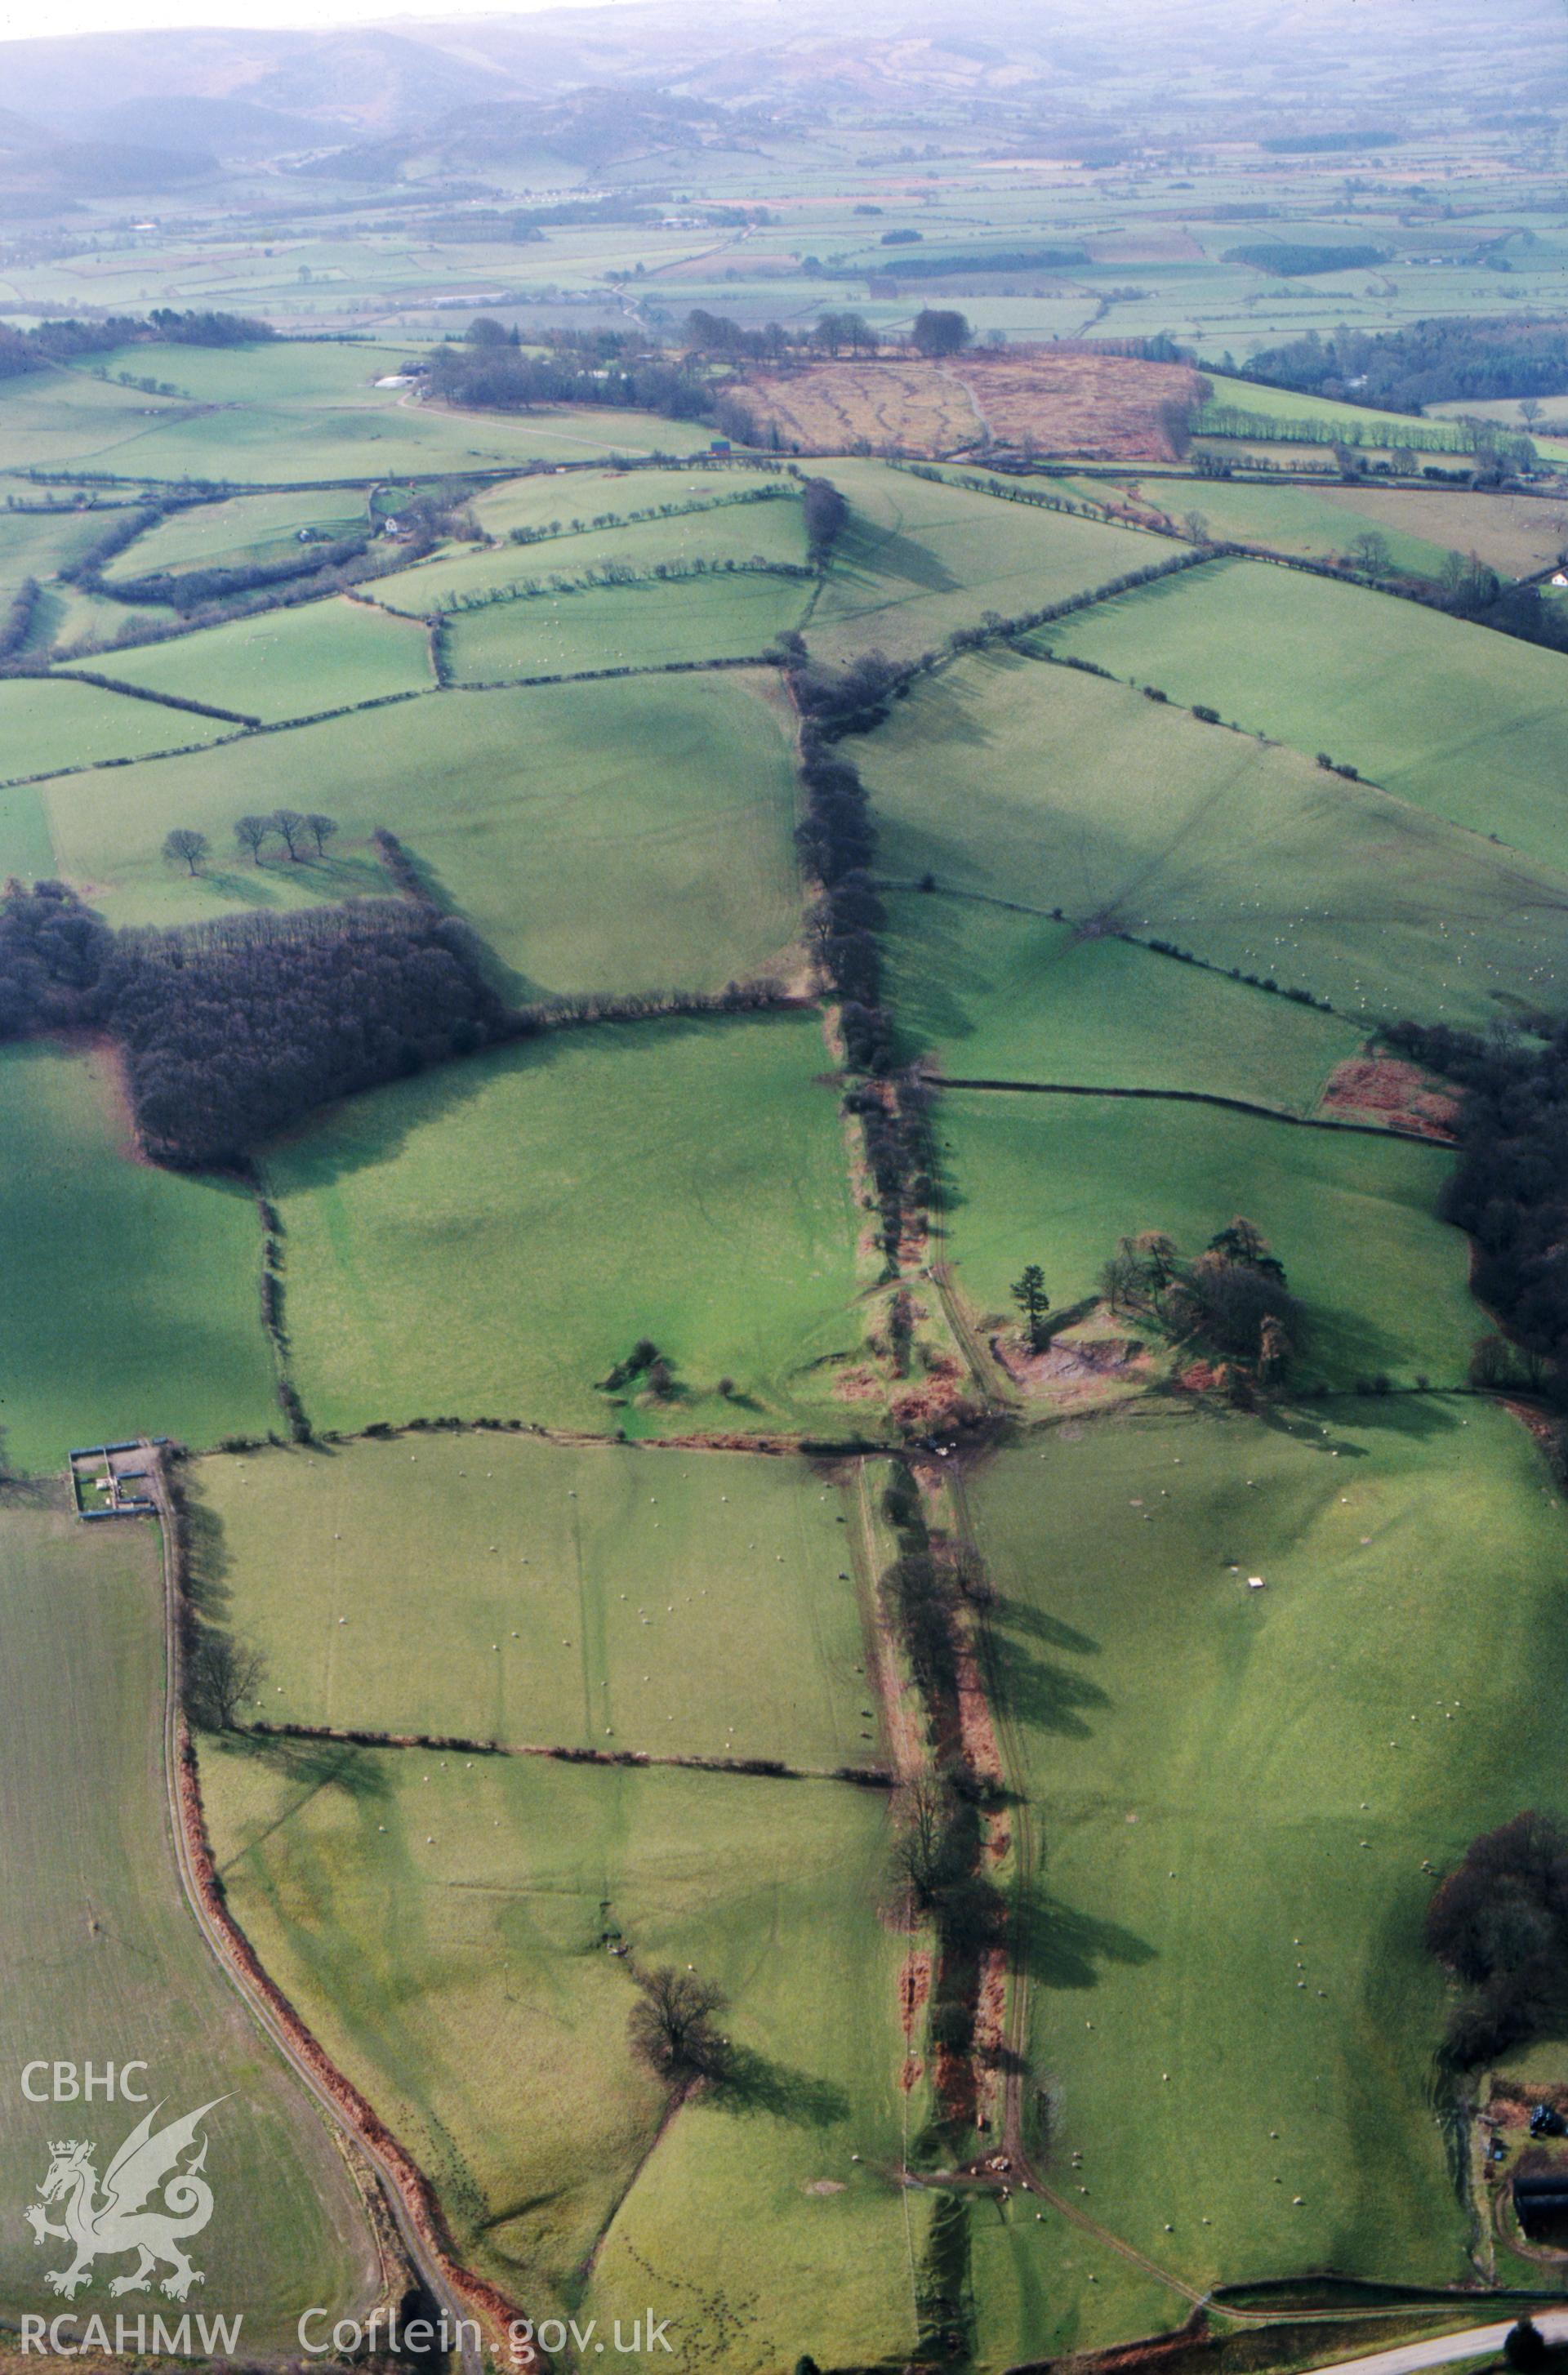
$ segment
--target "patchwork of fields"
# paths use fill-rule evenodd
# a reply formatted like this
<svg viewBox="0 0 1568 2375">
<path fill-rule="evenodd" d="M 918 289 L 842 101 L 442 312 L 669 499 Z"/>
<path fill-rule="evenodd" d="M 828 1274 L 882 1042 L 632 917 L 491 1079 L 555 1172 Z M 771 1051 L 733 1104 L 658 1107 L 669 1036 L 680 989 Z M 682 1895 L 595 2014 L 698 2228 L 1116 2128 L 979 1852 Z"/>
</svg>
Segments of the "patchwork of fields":
<svg viewBox="0 0 1568 2375">
<path fill-rule="evenodd" d="M 159 394 L 72 366 L 0 382 L 0 466 L 29 509 L 0 512 L 0 600 L 35 576 L 22 668 L 0 682 L 0 1462 L 4 1648 L 0 1864 L 44 1924 L 10 1950 L 1 2025 L 19 2046 L 59 2020 L 60 1968 L 85 1976 L 53 2053 L 146 2052 L 169 2098 L 242 2104 L 211 2161 L 248 2223 L 214 2219 L 206 2301 L 286 2324 L 296 2298 L 361 2307 L 379 2283 L 367 2214 L 305 2089 L 244 2015 L 181 1901 L 161 1774 L 164 1689 L 182 1691 L 225 1919 L 434 2192 L 454 2260 L 417 2236 L 407 2267 L 442 2292 L 464 2268 L 522 2316 L 674 2321 L 678 2365 L 720 2375 L 941 2362 L 988 2374 L 1175 2330 L 1213 2286 L 1311 2275 L 1457 2287 L 1485 2246 L 1445 2158 L 1442 1976 L 1421 1944 L 1431 1885 L 1478 1833 L 1560 1788 L 1562 1501 L 1527 1424 L 1471 1377 L 1481 1335 L 1442 1083 L 1384 1060 L 1387 1022 L 1554 1028 L 1568 999 L 1563 656 L 1375 591 L 1252 561 L 1211 561 L 1114 597 L 1107 587 L 1180 555 L 1168 536 L 921 476 L 864 450 L 813 461 L 714 451 L 706 427 L 620 410 L 465 411 L 412 395 L 391 342 L 159 349 Z M 1384 531 L 1394 567 L 1430 575 L 1461 545 L 1521 575 L 1550 562 L 1555 528 L 1522 495 L 1177 478 L 1169 455 L 1135 485 L 1079 472 L 1065 490 L 1308 556 Z M 182 1023 L 218 1017 L 225 1067 L 324 1079 L 218 1173 L 147 1161 L 134 1100 L 205 1093 Z M 56 1480 L 74 1445 L 168 1436 L 171 1517 L 81 1525 Z M 78 566 L 114 512 L 51 509 L 29 468 L 151 496 L 147 524 L 96 573 Z M 418 935 L 431 1010 L 459 976 L 474 1001 L 442 1033 L 376 996 Z M 256 572 L 189 620 L 128 599 L 140 577 Z M 658 1974 L 713 1991 L 693 2042 L 647 2041 Z M 17 2236 L 0 2244 L 0 2325 L 43 2298 Z M 186 1619 L 164 1675 L 155 1532 L 163 1528 Z M 309 576 L 312 545 L 371 531 L 375 571 Z M 1234 384 L 1220 398 L 1339 426 L 1342 408 Z M 237 1031 L 227 980 L 276 947 L 255 1013 Z M 847 509 L 809 561 L 810 471 Z M 1252 1332 L 1240 1351 L 1199 1291 L 1221 1273 Z M 37 2122 L 10 2143 L 17 2199 L 42 2174 Z M 147 951 L 180 986 L 151 1022 Z"/>
</svg>

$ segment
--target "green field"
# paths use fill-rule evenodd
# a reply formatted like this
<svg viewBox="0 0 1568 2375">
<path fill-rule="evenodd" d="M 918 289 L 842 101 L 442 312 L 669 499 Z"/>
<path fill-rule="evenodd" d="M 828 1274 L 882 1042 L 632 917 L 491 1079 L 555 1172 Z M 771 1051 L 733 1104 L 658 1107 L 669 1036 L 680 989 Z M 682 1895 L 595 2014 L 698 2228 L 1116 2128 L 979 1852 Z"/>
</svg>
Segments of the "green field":
<svg viewBox="0 0 1568 2375">
<path fill-rule="evenodd" d="M 672 564 L 764 561 L 804 566 L 806 544 L 800 504 L 785 498 L 764 502 L 726 505 L 678 516 L 565 534 L 526 546 L 508 542 L 482 549 L 456 547 L 375 584 L 373 597 L 389 609 L 424 616 L 479 597 L 558 575 L 571 582 L 616 563 L 644 573 Z M 672 499 L 664 492 L 665 473 L 646 472 L 632 482 L 639 504 Z M 678 604 L 696 589 L 683 581 L 668 591 Z M 802 583 L 798 590 L 802 605 L 810 588 Z"/>
<path fill-rule="evenodd" d="M 1122 686 L 1000 651 L 961 661 L 921 685 L 855 752 L 880 821 L 878 867 L 886 875 L 1020 902 L 1046 915 L 1058 905 L 1075 924 L 1168 939 L 1210 962 L 1327 997 L 1350 1019 L 1406 1014 L 1481 1022 L 1509 1001 L 1560 1007 L 1568 987 L 1549 924 L 1568 898 L 1568 880 L 1520 862 L 1406 801 L 1347 783 L 1296 754 L 1194 720 Z M 1294 591 L 1313 581 L 1261 568 L 1253 573 Z M 1488 646 L 1545 661 L 1550 656 L 1488 635 Z"/>
<path fill-rule="evenodd" d="M 987 609 L 1015 618 L 1168 558 L 1168 548 L 1134 531 L 978 494 L 949 483 L 925 479 L 874 461 L 834 461 L 822 467 L 850 504 L 852 517 L 838 539 L 824 592 L 812 616 L 808 640 L 812 652 L 840 662 L 873 647 L 903 661 L 942 645 L 951 630 L 977 625 Z"/>
<path fill-rule="evenodd" d="M 66 2133 L 96 2139 L 98 2176 L 141 2114 L 131 2105 L 30 2103 L 20 2095 L 21 2065 L 31 2060 L 148 2064 L 140 2084 L 172 2119 L 221 2097 L 204 2123 L 215 2215 L 190 2253 L 206 2278 L 186 2305 L 196 2316 L 243 2312 L 245 2346 L 279 2351 L 292 2344 L 299 2312 L 318 2303 L 363 2315 L 379 2286 L 379 2268 L 358 2197 L 319 2115 L 261 2038 L 181 1901 L 162 1777 L 163 1609 L 157 1535 L 148 1522 L 82 1523 L 70 1514 L 65 1485 L 0 1490 L 0 1582 L 6 1604 L 5 1658 L 0 1662 L 0 1737 L 4 1742 L 0 1878 L 17 1912 L 0 1949 L 0 2048 L 13 2074 L 0 2163 L 15 2213 L 0 2238 L 0 2283 L 7 2317 L 64 2308 L 42 2277 L 70 2262 L 70 2245 L 53 2239 L 39 2251 L 18 2214 L 49 2168 L 52 2139 Z M 126 2273 L 121 2258 L 97 2269 L 96 2291 L 76 2306 L 81 2317 L 103 2307 L 103 2276 Z M 124 2309 L 162 2311 L 171 2327 L 182 2311 L 146 2291 Z"/>
<path fill-rule="evenodd" d="M 675 663 L 757 656 L 802 620 L 811 589 L 801 580 L 765 573 L 738 572 L 700 577 L 670 586 L 654 583 L 548 594 L 492 605 L 454 619 L 442 631 L 454 680 L 475 685 L 513 681 L 524 678 L 623 668 L 661 668 Z"/>
<path fill-rule="evenodd" d="M 226 746 L 221 769 L 204 760 L 148 765 L 133 774 L 84 774 L 12 798 L 46 799 L 54 852 L 33 870 L 65 873 L 113 923 L 188 921 L 242 907 L 307 904 L 389 887 L 369 838 L 382 825 L 402 837 L 439 899 L 469 920 L 503 968 L 513 997 L 679 986 L 719 990 L 730 977 L 765 969 L 797 936 L 801 895 L 791 839 L 796 797 L 785 710 L 765 696 L 768 679 L 729 671 L 605 684 L 438 695 Z M 234 821 L 249 809 L 267 813 L 291 781 L 342 827 L 326 860 L 290 865 L 274 842 L 259 868 L 234 844 Z M 161 858 L 163 835 L 176 824 L 206 831 L 214 855 L 195 880 Z"/>
<path fill-rule="evenodd" d="M 656 452 L 678 455 L 707 448 L 709 430 L 637 412 L 586 408 L 518 414 L 466 412 L 407 401 L 407 390 L 373 384 L 406 360 L 406 348 L 286 342 L 250 348 L 126 349 L 97 360 L 107 372 L 127 368 L 177 390 L 166 396 L 126 388 L 78 366 L 9 379 L 0 390 L 0 455 L 10 469 L 69 466 L 154 484 L 193 478 L 249 487 L 519 467 L 536 459 L 561 463 L 621 453 L 636 458 Z"/>
<path fill-rule="evenodd" d="M 274 610 L 138 648 L 107 654 L 88 664 L 116 680 L 272 723 L 432 686 L 433 677 L 425 632 L 412 620 L 396 620 L 367 602 L 336 598 Z"/>
<path fill-rule="evenodd" d="M 0 510 L 0 604 L 7 603 L 26 577 L 41 581 L 73 561 L 114 522 L 114 514 L 104 510 L 89 513 L 64 506 L 53 510 Z M 17 490 L 22 500 L 36 505 L 41 499 L 35 487 Z"/>
<path fill-rule="evenodd" d="M 1459 549 L 1468 551 L 1487 499 L 1473 496 L 1465 503 L 1444 508 L 1442 497 L 1409 496 L 1410 503 L 1428 507 L 1420 516 L 1427 533 L 1414 533 L 1407 524 L 1402 494 L 1391 491 L 1378 498 L 1338 487 L 1278 486 L 1242 480 L 1162 479 L 1140 483 L 1141 500 L 1157 502 L 1174 520 L 1185 523 L 1190 512 L 1201 515 L 1213 540 L 1245 544 L 1285 554 L 1321 560 L 1348 559 L 1354 540 L 1373 526 L 1385 534 L 1394 567 L 1421 576 L 1435 576 L 1450 546 L 1432 534 L 1446 523 L 1468 531 Z"/>
<path fill-rule="evenodd" d="M 1479 834 L 1493 835 L 1548 866 L 1568 866 L 1568 809 L 1556 788 L 1556 754 L 1568 716 L 1568 679 L 1556 654 L 1381 594 L 1247 561 L 1225 561 L 1119 598 L 1049 631 L 1052 646 L 1166 691 L 1173 702 L 1206 703 L 1244 728 L 1357 767 L 1371 782 Z"/>
<path fill-rule="evenodd" d="M 888 1849 L 884 1802 L 851 1789 L 667 1771 L 584 1771 L 539 1760 L 462 1759 L 413 1751 L 327 1750 L 297 1743 L 204 1754 L 203 1780 L 230 1904 L 266 1962 L 333 2053 L 435 2178 L 463 2254 L 540 2317 L 557 2310 L 606 2319 L 668 2315 L 677 2353 L 625 2359 L 767 2375 L 809 2348 L 827 2365 L 899 2362 L 914 2345 L 912 2264 L 926 2221 L 882 2173 L 902 2153 L 896 1977 L 904 1944 L 874 1914 Z M 602 1941 L 616 1931 L 643 1964 L 692 1963 L 727 1990 L 743 2083 L 728 2098 L 686 2107 L 659 2136 L 662 2095 L 626 2047 L 631 1980 Z"/>
<path fill-rule="evenodd" d="M 1191 1257 L 1238 1212 L 1256 1222 L 1280 1258 L 1305 1313 L 1305 1338 L 1291 1374 L 1299 1382 L 1347 1387 L 1381 1373 L 1406 1387 L 1424 1374 L 1438 1387 L 1460 1385 L 1484 1317 L 1468 1294 L 1468 1241 L 1435 1218 L 1434 1202 L 1451 1160 L 1439 1149 L 1350 1131 L 1303 1128 L 1211 1108 L 1158 1102 L 949 1091 L 937 1111 L 944 1175 L 943 1247 L 972 1305 L 985 1314 L 1009 1314 L 1008 1286 L 1027 1260 L 1039 1260 L 1058 1309 L 1095 1293 L 1099 1270 L 1122 1235 L 1160 1228 Z"/>
<path fill-rule="evenodd" d="M 222 722 L 59 677 L 15 679 L 0 682 L 0 779 L 8 782 L 212 742 L 226 731 Z M 118 669 L 119 655 L 111 657 L 110 669 Z"/>
<path fill-rule="evenodd" d="M 1260 993 L 1203 970 L 1185 966 L 1114 938 L 1080 938 L 1071 926 L 972 898 L 904 892 L 889 897 L 884 948 L 893 1004 L 907 1051 L 955 1077 L 1115 1087 L 1182 1088 L 1244 1099 L 1300 1114 L 1314 1111 L 1332 1068 L 1361 1049 L 1362 1034 L 1338 1018 Z"/>
<path fill-rule="evenodd" d="M 37 1039 L 0 1050 L 0 1203 L 6 1240 L 16 1255 L 0 1274 L 0 1332 L 6 1377 L 0 1394 L 0 1456 L 11 1474 L 59 1471 L 70 1447 L 144 1433 L 170 1435 L 200 1446 L 233 1432 L 264 1432 L 277 1422 L 271 1360 L 258 1309 L 259 1235 L 253 1198 L 240 1186 L 163 1172 L 130 1158 L 129 1126 L 112 1077 L 98 1056 Z"/>
<path fill-rule="evenodd" d="M 815 1014 L 570 1030 L 359 1099 L 271 1152 L 265 1170 L 286 1228 L 289 1325 L 298 1386 L 317 1425 L 350 1428 L 419 1415 L 515 1416 L 560 1426 L 679 1435 L 693 1427 L 778 1428 L 830 1408 L 831 1374 L 816 1365 L 855 1345 L 854 1223 L 833 1092 L 817 1081 L 828 1060 Z M 616 1408 L 594 1386 L 644 1335 L 670 1359 L 681 1392 L 662 1405 Z M 717 1390 L 726 1375 L 741 1398 L 732 1405 Z"/>
<path fill-rule="evenodd" d="M 236 498 L 177 511 L 159 522 L 108 565 L 105 574 L 109 583 L 165 571 L 183 573 L 201 569 L 231 569 L 309 552 L 300 542 L 300 530 L 309 527 L 321 538 L 347 538 L 366 527 L 366 503 L 349 489 L 324 489 Z"/>
<path fill-rule="evenodd" d="M 257 1711 L 273 1720 L 497 1740 L 507 1745 L 607 1745 L 666 1755 L 769 1755 L 819 1768 L 875 1759 L 877 1723 L 866 1708 L 861 1625 L 847 1548 L 846 1506 L 834 1487 L 795 1459 L 574 1447 L 491 1435 L 419 1436 L 319 1450 L 214 1456 L 195 1472 L 201 1569 L 220 1577 L 231 1623 L 263 1649 L 268 1668 Z"/>
<path fill-rule="evenodd" d="M 1564 1515 L 1525 1432 L 1502 1411 L 1468 1401 L 1326 1404 L 1297 1422 L 1120 1419 L 1047 1437 L 984 1469 L 968 1494 L 975 1537 L 997 1596 L 996 1667 L 1011 1767 L 1036 1806 L 1029 2061 L 1050 2088 L 1053 2167 L 1081 2147 L 1090 2214 L 1196 2286 L 1320 2269 L 1419 2284 L 1467 2281 L 1466 2223 L 1450 2184 L 1430 2087 L 1444 1990 L 1421 1942 L 1428 1859 L 1444 1871 L 1474 1833 L 1557 1794 L 1565 1743 L 1561 1634 L 1552 1618 L 1564 1549 Z M 1043 2292 L 1070 2230 L 1051 2215 L 1041 2229 Z"/>
<path fill-rule="evenodd" d="M 557 531 L 590 530 L 593 521 L 611 515 L 621 517 L 662 502 L 713 502 L 725 496 L 756 487 L 779 485 L 779 470 L 727 463 L 682 467 L 674 465 L 661 472 L 595 469 L 537 472 L 484 489 L 469 505 L 487 535 L 506 538 L 513 527 Z M 548 558 L 534 548 L 519 548 L 519 554 L 531 549 L 536 561 Z M 743 507 L 749 517 L 754 507 Z"/>
</svg>

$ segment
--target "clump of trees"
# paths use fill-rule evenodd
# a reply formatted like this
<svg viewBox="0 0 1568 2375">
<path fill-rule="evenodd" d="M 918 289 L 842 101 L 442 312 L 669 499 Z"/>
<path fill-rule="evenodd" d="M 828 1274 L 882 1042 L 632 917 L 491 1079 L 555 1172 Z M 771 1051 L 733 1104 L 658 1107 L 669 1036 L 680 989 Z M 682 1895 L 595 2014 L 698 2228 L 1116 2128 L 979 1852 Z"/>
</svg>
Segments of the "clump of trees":
<svg viewBox="0 0 1568 2375">
<path fill-rule="evenodd" d="M 1101 1274 L 1100 1290 L 1112 1311 L 1135 1315 L 1158 1327 L 1174 1345 L 1207 1349 L 1218 1355 L 1228 1371 L 1227 1383 L 1243 1399 L 1254 1385 L 1268 1388 L 1282 1382 L 1303 1333 L 1302 1309 L 1289 1289 L 1283 1266 L 1254 1223 L 1238 1215 L 1193 1259 L 1184 1259 L 1171 1236 L 1156 1230 L 1123 1237 Z"/>
<path fill-rule="evenodd" d="M 728 2045 L 715 2025 L 728 2003 L 721 1987 L 691 1972 L 665 1966 L 632 1973 L 640 1994 L 629 2015 L 628 2029 L 632 2050 L 650 2070 L 678 2090 L 686 2091 L 701 2083 L 722 2078 L 728 2064 Z"/>
<path fill-rule="evenodd" d="M 107 316 L 90 321 L 69 318 L 44 322 L 24 331 L 0 325 L 0 378 L 14 376 L 92 353 L 106 352 L 132 344 L 175 344 L 219 347 L 270 341 L 278 335 L 271 325 L 258 319 L 217 311 L 155 308 L 148 316 Z"/>
<path fill-rule="evenodd" d="M 239 1162 L 252 1146 L 324 1104 L 475 1050 L 507 1028 L 506 1011 L 478 971 L 464 928 L 431 912 L 392 901 L 366 901 L 348 907 L 307 910 L 288 916 L 238 916 L 173 931 L 122 933 L 106 972 L 105 1015 L 125 1048 L 128 1083 L 139 1132 L 152 1158 L 178 1168 Z"/>
<path fill-rule="evenodd" d="M 1568 1235 L 1568 1024 L 1556 1025 L 1542 1045 L 1503 1028 L 1482 1036 L 1444 1026 L 1405 1022 L 1386 1029 L 1388 1045 L 1464 1087 L 1459 1159 L 1439 1199 L 1443 1217 L 1468 1233 L 1477 1249 L 1473 1293 L 1503 1323 L 1516 1344 L 1542 1365 L 1539 1384 L 1559 1402 L 1568 1399 L 1568 1270 L 1560 1255 Z"/>
<path fill-rule="evenodd" d="M 1441 1883 L 1426 1915 L 1426 1940 L 1430 1950 L 1465 1991 L 1449 2019 L 1445 2050 L 1456 2067 L 1474 2066 L 1546 2032 L 1557 2033 L 1568 2006 L 1568 1833 L 1550 1815 L 1528 1811 L 1472 1842 L 1462 1863 Z"/>
<path fill-rule="evenodd" d="M 813 566 L 824 568 L 850 515 L 847 502 L 831 480 L 819 477 L 807 478 L 802 488 L 802 510 L 808 542 L 808 558 Z"/>
<path fill-rule="evenodd" d="M 12 877 L 0 895 L 0 1040 L 93 1019 L 103 974 L 115 948 L 114 935 L 65 884 L 52 880 L 36 881 L 30 890 Z"/>
<path fill-rule="evenodd" d="M 1342 325 L 1326 339 L 1316 333 L 1255 354 L 1237 376 L 1337 398 L 1349 395 L 1366 406 L 1417 413 L 1432 401 L 1555 396 L 1568 384 L 1568 320 L 1473 316 L 1425 318 L 1395 331 L 1369 334 Z"/>
<path fill-rule="evenodd" d="M 919 353 L 930 360 L 937 360 L 960 353 L 971 342 L 973 332 L 965 316 L 958 311 L 925 308 L 917 313 L 911 333 L 911 342 Z"/>
</svg>

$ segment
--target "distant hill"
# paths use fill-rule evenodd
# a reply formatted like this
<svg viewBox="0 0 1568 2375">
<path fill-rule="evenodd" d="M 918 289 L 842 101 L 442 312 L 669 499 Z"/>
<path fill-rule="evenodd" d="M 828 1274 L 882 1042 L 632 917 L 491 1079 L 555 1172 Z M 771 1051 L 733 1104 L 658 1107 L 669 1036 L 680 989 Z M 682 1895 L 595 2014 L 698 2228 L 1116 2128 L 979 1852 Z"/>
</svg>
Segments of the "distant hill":
<svg viewBox="0 0 1568 2375">
<path fill-rule="evenodd" d="M 303 115 L 291 114 L 242 99 L 185 95 L 124 100 L 88 117 L 80 128 L 94 139 L 185 155 L 199 154 L 231 159 L 277 157 L 324 145 L 336 128 Z"/>
</svg>

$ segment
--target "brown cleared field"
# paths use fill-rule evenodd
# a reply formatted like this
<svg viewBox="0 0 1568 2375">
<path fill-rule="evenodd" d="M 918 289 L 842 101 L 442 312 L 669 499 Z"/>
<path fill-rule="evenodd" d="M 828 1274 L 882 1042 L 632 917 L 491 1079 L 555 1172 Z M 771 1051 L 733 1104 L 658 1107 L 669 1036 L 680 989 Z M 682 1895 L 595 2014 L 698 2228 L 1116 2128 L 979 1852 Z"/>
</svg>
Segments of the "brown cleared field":
<svg viewBox="0 0 1568 2375">
<path fill-rule="evenodd" d="M 1107 460 L 1174 458 L 1165 422 L 1168 407 L 1185 409 L 1197 398 L 1196 375 L 1183 367 L 1098 354 L 1015 349 L 937 364 L 911 359 L 828 362 L 795 372 L 756 374 L 746 383 L 745 398 L 760 429 L 776 428 L 782 438 L 809 452 L 840 453 L 868 445 L 937 456 L 966 449 L 988 433 L 1003 445 Z"/>
</svg>

